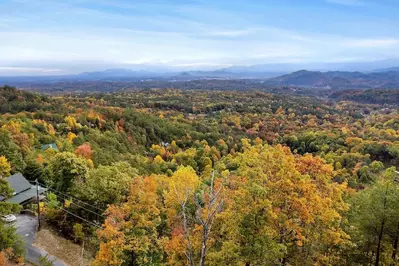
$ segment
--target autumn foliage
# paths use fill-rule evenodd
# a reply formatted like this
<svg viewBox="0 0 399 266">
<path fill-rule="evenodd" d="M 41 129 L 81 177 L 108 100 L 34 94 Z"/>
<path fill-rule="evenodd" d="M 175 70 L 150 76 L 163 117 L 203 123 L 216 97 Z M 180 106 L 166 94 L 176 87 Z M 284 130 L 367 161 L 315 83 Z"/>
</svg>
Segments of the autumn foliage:
<svg viewBox="0 0 399 266">
<path fill-rule="evenodd" d="M 83 157 L 87 159 L 91 159 L 92 157 L 92 151 L 89 143 L 85 143 L 85 144 L 80 145 L 75 151 L 76 154 Z"/>
<path fill-rule="evenodd" d="M 273 147 L 259 144 L 254 146 L 248 146 L 243 152 L 225 160 L 222 165 L 235 162 L 240 166 L 227 178 L 217 177 L 214 191 L 210 194 L 204 193 L 199 178 L 191 168 L 181 167 L 170 178 L 155 175 L 136 179 L 133 183 L 126 203 L 119 207 L 111 205 L 107 211 L 108 216 L 103 228 L 98 233 L 102 243 L 96 261 L 101 264 L 106 262 L 110 265 L 122 265 L 126 260 L 131 261 L 128 254 L 137 261 L 144 262 L 162 258 L 161 254 L 166 254 L 166 262 L 175 265 L 200 265 L 202 245 L 207 247 L 207 264 L 213 265 L 230 264 L 233 254 L 238 252 L 239 257 L 234 258 L 236 263 L 259 265 L 271 265 L 277 261 L 290 264 L 307 263 L 311 264 L 315 263 L 326 264 L 339 262 L 340 258 L 336 256 L 335 250 L 348 244 L 350 238 L 340 227 L 342 220 L 341 213 L 347 210 L 349 206 L 343 200 L 345 185 L 334 184 L 332 167 L 319 158 L 310 155 L 295 156 L 288 149 L 281 146 Z M 215 198 L 215 191 L 223 184 L 224 189 Z M 204 243 L 204 230 L 205 226 L 210 226 L 207 236 Z M 162 216 L 167 227 L 160 231 Z M 264 243 L 260 246 L 252 246 L 253 241 Z M 206 223 L 206 219 L 212 219 L 212 223 Z M 223 204 L 214 205 L 216 201 Z M 267 247 L 268 253 L 262 250 Z M 115 257 L 118 253 L 119 262 Z M 145 226 L 140 223 L 146 221 Z M 131 226 L 137 228 L 132 231 Z"/>
<path fill-rule="evenodd" d="M 49 189 L 40 207 L 46 223 L 68 239 L 73 239 L 93 260 L 94 265 L 301 265 L 397 265 L 399 261 L 399 191 L 396 168 L 399 163 L 399 110 L 397 105 L 373 105 L 342 101 L 335 102 L 295 95 L 294 89 L 277 89 L 270 93 L 255 91 L 183 90 L 171 89 L 125 90 L 113 93 L 75 93 L 59 96 L 47 96 L 21 91 L 7 86 L 0 89 L 0 195 L 9 198 L 13 193 L 5 178 L 20 172 L 31 182 L 37 180 Z M 4 261 L 22 256 L 23 250 L 15 250 L 16 256 L 10 257 L 8 249 L 17 246 L 18 238 L 13 227 L 7 227 L 0 222 L 0 260 Z M 0 215 L 19 211 L 0 201 Z M 56 144 L 57 149 L 46 149 L 49 145 Z"/>
</svg>

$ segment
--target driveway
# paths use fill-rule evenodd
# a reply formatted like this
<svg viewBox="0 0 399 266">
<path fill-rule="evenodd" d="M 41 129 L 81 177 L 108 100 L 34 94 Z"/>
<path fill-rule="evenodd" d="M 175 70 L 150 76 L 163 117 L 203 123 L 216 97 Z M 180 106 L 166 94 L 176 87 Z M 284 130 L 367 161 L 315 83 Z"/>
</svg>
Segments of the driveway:
<svg viewBox="0 0 399 266">
<path fill-rule="evenodd" d="M 50 260 L 54 260 L 54 266 L 67 266 L 67 264 L 43 250 L 32 245 L 35 241 L 38 224 L 37 218 L 33 216 L 25 214 L 20 214 L 16 216 L 17 218 L 13 225 L 17 228 L 17 233 L 24 239 L 26 246 L 26 258 L 28 261 L 39 265 L 38 260 L 40 256 L 45 257 L 48 253 L 48 257 Z"/>
</svg>

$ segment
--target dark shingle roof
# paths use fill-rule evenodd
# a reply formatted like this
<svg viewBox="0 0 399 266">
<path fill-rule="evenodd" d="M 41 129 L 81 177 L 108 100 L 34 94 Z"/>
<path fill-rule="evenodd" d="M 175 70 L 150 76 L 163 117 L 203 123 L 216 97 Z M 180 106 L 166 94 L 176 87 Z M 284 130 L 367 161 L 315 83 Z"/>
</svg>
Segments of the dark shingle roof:
<svg viewBox="0 0 399 266">
<path fill-rule="evenodd" d="M 17 194 L 11 198 L 7 199 L 6 202 L 14 203 L 17 204 L 21 204 L 30 200 L 36 197 L 37 197 L 37 195 L 36 186 L 30 186 L 32 187 L 18 194 Z M 46 191 L 48 190 L 39 186 L 39 194 L 41 194 Z"/>
<path fill-rule="evenodd" d="M 30 189 L 32 186 L 25 178 L 21 173 L 18 173 L 11 176 L 6 179 L 7 180 L 14 191 L 14 194 L 17 194 L 23 191 Z"/>
<path fill-rule="evenodd" d="M 6 202 L 21 204 L 26 202 L 37 196 L 36 186 L 33 185 L 28 182 L 22 174 L 18 173 L 11 176 L 6 179 L 14 191 L 14 196 L 6 200 Z M 39 186 L 39 194 L 45 193 L 44 192 L 48 190 Z M 4 200 L 4 196 L 2 200 L 0 195 L 0 201 Z"/>
</svg>

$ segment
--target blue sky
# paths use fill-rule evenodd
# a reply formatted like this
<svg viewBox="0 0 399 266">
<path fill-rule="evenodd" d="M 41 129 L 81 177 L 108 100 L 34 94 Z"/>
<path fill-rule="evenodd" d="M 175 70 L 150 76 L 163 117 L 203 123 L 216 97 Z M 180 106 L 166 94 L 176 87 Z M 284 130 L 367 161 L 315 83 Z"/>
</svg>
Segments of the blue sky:
<svg viewBox="0 0 399 266">
<path fill-rule="evenodd" d="M 276 63 L 349 62 L 369 61 L 395 58 L 399 58 L 399 0 L 244 0 L 216 1 L 206 0 L 190 1 L 82 0 L 0 0 L 0 74 L 60 74 L 119 67 L 134 68 L 137 64 L 156 65 L 160 68 L 167 67 L 177 69 L 209 69 L 229 66 Z"/>
</svg>

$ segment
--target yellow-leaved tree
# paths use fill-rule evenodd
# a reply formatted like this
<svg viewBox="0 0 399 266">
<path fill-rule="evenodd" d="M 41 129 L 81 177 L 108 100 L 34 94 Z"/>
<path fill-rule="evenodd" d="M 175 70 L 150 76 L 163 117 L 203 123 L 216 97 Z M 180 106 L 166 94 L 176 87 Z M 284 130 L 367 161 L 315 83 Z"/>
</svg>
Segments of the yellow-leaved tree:
<svg viewBox="0 0 399 266">
<path fill-rule="evenodd" d="M 121 205 L 111 205 L 106 212 L 107 218 L 102 228 L 98 232 L 98 236 L 101 241 L 100 247 L 93 265 L 121 265 L 126 262 L 129 265 L 160 265 L 163 258 L 162 243 L 162 239 L 158 234 L 157 228 L 161 222 L 161 201 L 157 192 L 157 184 L 153 177 L 139 177 L 134 179 L 130 188 L 129 194 L 126 202 Z"/>
<path fill-rule="evenodd" d="M 195 172 L 191 167 L 187 167 L 181 166 L 170 178 L 167 190 L 165 193 L 165 201 L 167 208 L 167 213 L 169 226 L 172 228 L 172 235 L 169 241 L 166 245 L 166 250 L 168 254 L 169 263 L 176 265 L 185 265 L 185 257 L 187 257 L 188 263 L 190 265 L 194 265 L 193 229 L 193 225 L 192 212 L 189 211 L 195 204 L 195 193 L 199 186 L 200 182 L 199 178 Z"/>
<path fill-rule="evenodd" d="M 216 248 L 210 250 L 209 259 L 212 265 L 228 264 L 233 265 L 336 265 L 339 259 L 337 255 L 339 247 L 348 244 L 349 236 L 340 228 L 341 218 L 341 212 L 347 210 L 348 206 L 343 200 L 345 185 L 340 185 L 331 181 L 333 175 L 331 166 L 324 163 L 320 158 L 309 155 L 301 156 L 294 156 L 288 148 L 279 145 L 274 147 L 260 144 L 251 147 L 246 140 L 244 147 L 244 151 L 233 156 L 227 156 L 219 168 L 229 168 L 232 175 L 228 180 L 225 212 L 221 212 L 220 223 L 216 224 L 218 234 Z"/>
<path fill-rule="evenodd" d="M 6 157 L 4 156 L 0 156 L 0 178 L 8 177 L 10 175 L 11 167 Z"/>
<path fill-rule="evenodd" d="M 169 181 L 168 187 L 165 193 L 165 200 L 167 211 L 168 222 L 172 232 L 165 246 L 165 250 L 168 256 L 168 263 L 172 265 L 188 265 L 192 266 L 197 265 L 201 266 L 205 265 L 207 254 L 212 242 L 213 225 L 217 219 L 217 215 L 221 213 L 224 203 L 223 190 L 223 186 L 220 181 L 215 179 L 215 173 L 212 173 L 208 184 L 200 179 L 192 168 L 182 166 L 172 176 Z"/>
</svg>

